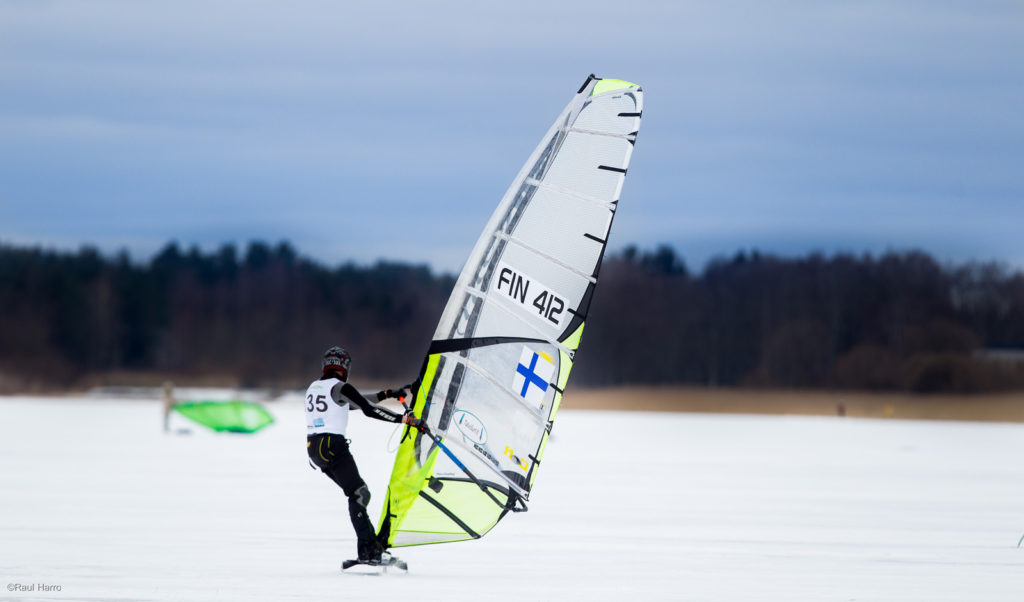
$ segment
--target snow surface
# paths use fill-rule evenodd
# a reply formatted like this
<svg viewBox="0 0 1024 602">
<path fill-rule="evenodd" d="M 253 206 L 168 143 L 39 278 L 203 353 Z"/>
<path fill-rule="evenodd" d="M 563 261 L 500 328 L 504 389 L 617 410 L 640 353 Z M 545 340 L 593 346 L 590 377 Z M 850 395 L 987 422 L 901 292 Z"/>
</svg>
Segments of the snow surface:
<svg viewBox="0 0 1024 602">
<path fill-rule="evenodd" d="M 301 403 L 297 398 L 268 404 L 279 422 L 253 436 L 212 433 L 194 425 L 192 435 L 164 435 L 159 401 L 88 398 L 0 398 L 0 598 L 15 600 L 684 600 L 886 600 L 971 601 L 1024 599 L 1024 547 L 1016 548 L 1024 526 L 1024 425 L 823 418 L 561 411 L 527 513 L 509 516 L 481 541 L 398 549 L 411 573 L 376 576 L 341 574 L 339 562 L 354 555 L 354 539 L 341 490 L 306 464 Z M 376 519 L 391 466 L 392 425 L 353 416 L 350 426 L 355 456 L 374 495 L 371 505 Z M 9 592 L 9 584 L 59 584 L 60 592 Z"/>
</svg>

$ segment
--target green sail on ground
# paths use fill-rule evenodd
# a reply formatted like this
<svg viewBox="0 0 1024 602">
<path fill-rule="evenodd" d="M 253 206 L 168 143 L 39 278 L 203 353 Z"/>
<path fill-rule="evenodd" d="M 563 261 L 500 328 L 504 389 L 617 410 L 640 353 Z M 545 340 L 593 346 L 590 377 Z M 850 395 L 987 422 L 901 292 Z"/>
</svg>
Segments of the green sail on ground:
<svg viewBox="0 0 1024 602">
<path fill-rule="evenodd" d="M 253 433 L 265 427 L 274 422 L 274 418 L 264 407 L 255 403 L 236 400 L 228 401 L 200 400 L 180 402 L 174 405 L 173 409 L 193 421 L 219 432 Z"/>
</svg>

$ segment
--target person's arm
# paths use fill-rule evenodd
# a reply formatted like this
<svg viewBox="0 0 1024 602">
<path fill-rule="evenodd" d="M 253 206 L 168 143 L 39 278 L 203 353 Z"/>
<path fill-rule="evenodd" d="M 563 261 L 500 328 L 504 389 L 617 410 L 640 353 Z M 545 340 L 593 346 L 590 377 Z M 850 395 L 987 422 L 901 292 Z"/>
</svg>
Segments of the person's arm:
<svg viewBox="0 0 1024 602">
<path fill-rule="evenodd" d="M 380 420 L 395 423 L 403 422 L 403 415 L 395 413 L 372 402 L 367 399 L 354 387 L 348 383 L 340 383 L 339 395 L 341 399 L 335 400 L 339 403 L 351 403 L 360 409 L 366 416 Z"/>
</svg>

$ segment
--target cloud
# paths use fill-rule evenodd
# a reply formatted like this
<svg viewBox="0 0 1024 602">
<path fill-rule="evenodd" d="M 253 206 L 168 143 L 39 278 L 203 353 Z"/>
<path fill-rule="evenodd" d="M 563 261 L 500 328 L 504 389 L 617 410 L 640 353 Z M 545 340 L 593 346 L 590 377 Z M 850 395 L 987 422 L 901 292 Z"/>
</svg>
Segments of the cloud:
<svg viewBox="0 0 1024 602">
<path fill-rule="evenodd" d="M 588 72 L 639 81 L 648 93 L 643 126 L 612 240 L 645 245 L 672 241 L 688 258 L 723 252 L 757 239 L 787 249 L 925 244 L 935 253 L 997 252 L 1024 257 L 1024 245 L 995 223 L 1024 222 L 1024 115 L 1024 5 L 1017 3 L 921 2 L 637 2 L 530 2 L 508 4 L 432 3 L 235 2 L 146 4 L 114 2 L 2 2 L 0 11 L 0 233 L 5 239 L 107 241 L 136 249 L 157 248 L 169 239 L 213 245 L 229 240 L 289 238 L 303 251 L 326 260 L 389 258 L 429 261 L 456 270 L 487 216 L 542 133 Z M 377 240 L 381 229 L 413 232 L 400 242 Z"/>
</svg>

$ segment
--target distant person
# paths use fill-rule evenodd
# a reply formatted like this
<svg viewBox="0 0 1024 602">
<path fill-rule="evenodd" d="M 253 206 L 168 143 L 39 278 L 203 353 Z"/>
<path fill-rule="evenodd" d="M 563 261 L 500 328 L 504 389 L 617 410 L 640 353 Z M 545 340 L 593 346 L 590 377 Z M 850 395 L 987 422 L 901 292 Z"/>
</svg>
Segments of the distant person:
<svg viewBox="0 0 1024 602">
<path fill-rule="evenodd" d="M 340 347 L 333 346 L 324 353 L 322 363 L 322 376 L 310 385 L 304 398 L 307 423 L 307 450 L 310 460 L 338 485 L 342 488 L 348 499 L 349 514 L 358 539 L 357 546 L 358 561 L 369 564 L 381 564 L 384 547 L 378 540 L 367 514 L 370 493 L 359 473 L 345 436 L 350 405 L 358 407 L 366 416 L 387 422 L 408 424 L 416 428 L 424 428 L 423 423 L 408 412 L 404 415 L 394 413 L 369 401 L 347 382 L 351 360 L 349 353 Z M 378 401 L 403 396 L 403 392 L 388 389 L 375 394 Z"/>
<path fill-rule="evenodd" d="M 173 396 L 173 383 L 167 380 L 163 385 L 163 393 L 162 397 L 163 407 L 163 429 L 165 433 L 169 431 L 169 421 L 170 415 L 176 403 Z"/>
</svg>

